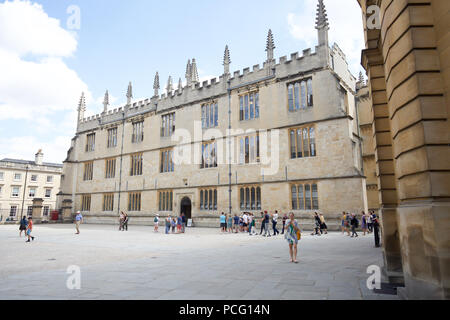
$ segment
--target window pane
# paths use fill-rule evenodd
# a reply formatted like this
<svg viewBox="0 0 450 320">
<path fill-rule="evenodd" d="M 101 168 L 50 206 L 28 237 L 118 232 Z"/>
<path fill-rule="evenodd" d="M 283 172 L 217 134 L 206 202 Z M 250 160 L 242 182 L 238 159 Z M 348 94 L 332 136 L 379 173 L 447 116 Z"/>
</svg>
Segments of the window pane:
<svg viewBox="0 0 450 320">
<path fill-rule="evenodd" d="M 163 200 L 162 203 L 162 211 L 166 211 L 166 193 L 164 192 L 161 194 L 163 195 L 162 200 Z"/>
<path fill-rule="evenodd" d="M 306 107 L 307 102 L 306 99 L 307 99 L 306 96 L 306 85 L 305 81 L 302 81 L 301 84 L 301 106 L 304 110 Z"/>
<path fill-rule="evenodd" d="M 288 99 L 289 111 L 294 111 L 294 87 L 292 84 L 288 86 Z"/>
<path fill-rule="evenodd" d="M 242 95 L 240 98 L 240 120 L 242 121 L 244 118 L 244 99 Z"/>
<path fill-rule="evenodd" d="M 247 136 L 245 139 L 245 163 L 248 164 L 249 162 L 249 139 Z"/>
<path fill-rule="evenodd" d="M 318 198 L 318 191 L 317 184 L 313 184 L 312 187 L 312 197 L 313 205 L 313 209 L 319 209 Z"/>
<path fill-rule="evenodd" d="M 245 120 L 249 120 L 249 99 L 248 95 L 245 95 L 244 102 L 245 100 Z"/>
<path fill-rule="evenodd" d="M 305 202 L 306 208 L 307 210 L 311 210 L 311 193 L 310 186 L 311 185 L 307 184 L 305 186 Z"/>
<path fill-rule="evenodd" d="M 315 131 L 313 127 L 311 128 L 310 129 L 310 142 L 311 156 L 316 156 L 315 139 Z"/>
<path fill-rule="evenodd" d="M 295 110 L 298 110 L 300 107 L 300 87 L 299 83 L 296 83 L 295 86 Z"/>
<path fill-rule="evenodd" d="M 307 89 L 308 99 L 307 103 L 308 101 L 308 106 L 313 106 L 313 96 L 312 85 L 312 81 L 310 78 L 307 82 Z"/>
<path fill-rule="evenodd" d="M 250 190 L 251 189 L 247 188 L 245 190 L 245 196 L 246 200 L 245 204 L 245 208 L 249 210 L 250 208 Z"/>
<path fill-rule="evenodd" d="M 250 119 L 254 119 L 254 95 L 252 94 L 250 94 Z"/>
<path fill-rule="evenodd" d="M 205 203 L 204 205 L 206 211 L 208 208 L 208 191 L 205 191 Z"/>
<path fill-rule="evenodd" d="M 259 118 L 259 93 L 255 93 L 255 118 Z"/>
<path fill-rule="evenodd" d="M 245 159 L 244 148 L 245 148 L 244 145 L 244 139 L 240 139 L 240 164 L 244 164 Z"/>
<path fill-rule="evenodd" d="M 217 210 L 217 190 L 214 190 L 214 210 Z"/>
<path fill-rule="evenodd" d="M 299 204 L 299 208 L 300 210 L 304 210 L 305 209 L 304 200 L 303 185 L 299 185 L 298 188 L 298 194 Z"/>
<path fill-rule="evenodd" d="M 257 187 L 256 190 L 256 199 L 257 203 L 256 204 L 256 208 L 257 210 L 261 210 L 261 191 L 260 187 Z"/>
<path fill-rule="evenodd" d="M 214 122 L 214 126 L 216 126 L 217 128 L 218 124 L 218 105 L 216 102 L 215 106 L 215 110 L 214 115 L 215 115 Z"/>
<path fill-rule="evenodd" d="M 253 211 L 256 207 L 256 201 L 255 188 L 251 188 L 251 208 Z"/>
<path fill-rule="evenodd" d="M 206 110 L 205 112 L 206 107 L 203 105 L 201 108 L 202 125 L 202 128 L 206 128 Z"/>
<path fill-rule="evenodd" d="M 203 210 L 203 190 L 201 190 L 200 193 L 200 210 Z"/>
<path fill-rule="evenodd" d="M 212 103 L 210 106 L 210 127 L 214 127 L 214 118 L 215 120 L 214 111 L 214 106 Z"/>
<path fill-rule="evenodd" d="M 291 189 L 292 206 L 293 211 L 298 209 L 297 202 L 297 188 L 294 184 Z"/>
<path fill-rule="evenodd" d="M 254 141 L 255 137 L 251 137 L 250 140 L 250 163 L 255 163 L 255 148 Z"/>
<path fill-rule="evenodd" d="M 213 208 L 213 197 L 212 190 L 209 190 L 209 210 L 212 210 Z"/>
<path fill-rule="evenodd" d="M 240 209 L 243 210 L 244 210 L 244 190 L 242 187 L 240 190 Z"/>
<path fill-rule="evenodd" d="M 305 128 L 303 130 L 303 139 L 304 155 L 305 157 L 309 157 L 310 155 L 309 151 L 308 134 L 308 130 L 309 129 Z"/>
<path fill-rule="evenodd" d="M 290 132 L 290 136 L 291 154 L 291 158 L 294 159 L 297 157 L 296 148 L 296 139 L 295 130 L 291 130 Z"/>
<path fill-rule="evenodd" d="M 297 158 L 302 158 L 303 154 L 302 149 L 302 129 L 298 129 L 297 132 Z"/>
</svg>

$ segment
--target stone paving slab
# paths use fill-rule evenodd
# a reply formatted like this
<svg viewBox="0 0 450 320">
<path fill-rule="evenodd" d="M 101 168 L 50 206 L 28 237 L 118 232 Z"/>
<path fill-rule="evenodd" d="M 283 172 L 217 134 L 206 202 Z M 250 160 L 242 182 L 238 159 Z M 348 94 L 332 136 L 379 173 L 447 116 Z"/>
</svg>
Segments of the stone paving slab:
<svg viewBox="0 0 450 320">
<path fill-rule="evenodd" d="M 299 264 L 290 263 L 287 243 L 282 236 L 268 238 L 243 234 L 222 234 L 216 229 L 188 229 L 187 234 L 172 234 L 154 233 L 151 227 L 131 226 L 129 232 L 118 232 L 115 226 L 101 225 L 82 225 L 81 235 L 75 235 L 73 225 L 36 225 L 34 232 L 36 239 L 33 243 L 25 243 L 25 239 L 19 237 L 16 226 L 0 225 L 0 299 L 14 300 L 51 299 L 121 300 L 126 299 L 151 300 L 191 300 L 266 299 L 270 300 L 335 299 L 399 299 L 395 296 L 377 294 L 366 288 L 366 270 L 369 265 L 382 265 L 382 250 L 373 246 L 373 238 L 369 236 L 353 238 L 337 233 L 330 233 L 326 236 L 316 237 L 305 234 L 299 244 Z M 72 265 L 79 266 L 81 271 L 81 290 L 67 290 L 66 282 L 69 276 L 66 269 Z"/>
</svg>

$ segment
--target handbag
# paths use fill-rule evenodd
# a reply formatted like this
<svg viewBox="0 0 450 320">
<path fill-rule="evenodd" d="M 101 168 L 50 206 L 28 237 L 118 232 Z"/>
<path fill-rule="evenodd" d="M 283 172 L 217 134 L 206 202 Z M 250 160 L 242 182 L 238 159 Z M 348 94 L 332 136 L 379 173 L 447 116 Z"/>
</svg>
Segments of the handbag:
<svg viewBox="0 0 450 320">
<path fill-rule="evenodd" d="M 297 230 L 296 237 L 297 235 L 297 240 L 300 240 L 301 238 L 301 234 L 300 230 Z"/>
</svg>

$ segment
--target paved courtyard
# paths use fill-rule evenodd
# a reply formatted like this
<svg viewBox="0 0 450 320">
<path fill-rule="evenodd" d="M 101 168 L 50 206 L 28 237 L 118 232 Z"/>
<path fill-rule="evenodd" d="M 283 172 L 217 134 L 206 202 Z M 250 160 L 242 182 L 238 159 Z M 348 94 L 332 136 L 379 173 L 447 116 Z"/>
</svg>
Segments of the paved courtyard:
<svg viewBox="0 0 450 320">
<path fill-rule="evenodd" d="M 0 225 L 0 299 L 168 299 L 196 300 L 259 299 L 275 300 L 287 299 L 397 299 L 396 296 L 375 294 L 366 288 L 366 270 L 369 265 L 382 265 L 382 250 L 373 247 L 373 237 L 369 236 L 353 239 L 336 232 L 320 237 L 314 237 L 305 233 L 299 245 L 299 264 L 290 263 L 287 243 L 282 236 L 267 238 L 242 234 L 220 234 L 218 229 L 188 229 L 186 234 L 155 234 L 152 227 L 130 226 L 129 232 L 118 232 L 116 226 L 82 225 L 81 234 L 75 235 L 73 225 L 36 225 L 34 232 L 36 239 L 33 243 L 25 243 L 25 239 L 18 236 L 18 225 Z M 81 290 L 67 290 L 66 282 L 69 276 L 66 269 L 72 265 L 79 266 L 81 271 Z"/>
</svg>

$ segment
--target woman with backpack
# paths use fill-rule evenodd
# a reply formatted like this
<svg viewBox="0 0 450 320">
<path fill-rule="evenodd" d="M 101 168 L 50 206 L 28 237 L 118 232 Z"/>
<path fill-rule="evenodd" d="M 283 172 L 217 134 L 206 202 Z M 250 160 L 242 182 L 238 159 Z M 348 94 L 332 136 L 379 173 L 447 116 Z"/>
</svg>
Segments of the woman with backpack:
<svg viewBox="0 0 450 320">
<path fill-rule="evenodd" d="M 154 232 L 158 232 L 159 226 L 159 214 L 156 214 L 156 215 L 154 219 Z"/>
<path fill-rule="evenodd" d="M 291 212 L 289 215 L 290 219 L 287 221 L 286 226 L 286 231 L 285 238 L 288 242 L 289 246 L 290 260 L 290 262 L 297 263 L 298 263 L 297 258 L 297 251 L 298 241 L 300 240 L 301 234 L 300 229 L 298 223 L 295 219 L 294 217 L 294 213 Z"/>
</svg>

